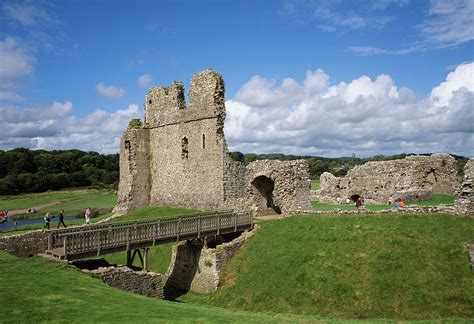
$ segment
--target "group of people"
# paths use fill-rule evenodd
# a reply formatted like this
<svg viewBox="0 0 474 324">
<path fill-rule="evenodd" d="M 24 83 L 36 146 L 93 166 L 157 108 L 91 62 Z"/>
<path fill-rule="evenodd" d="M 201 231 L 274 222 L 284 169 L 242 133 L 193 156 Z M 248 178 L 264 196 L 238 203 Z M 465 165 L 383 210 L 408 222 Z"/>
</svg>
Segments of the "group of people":
<svg viewBox="0 0 474 324">
<path fill-rule="evenodd" d="M 44 220 L 45 224 L 43 228 L 43 232 L 46 229 L 50 229 L 50 223 L 51 221 L 50 214 L 51 213 L 47 212 L 44 217 Z M 65 229 L 67 227 L 65 223 L 64 222 L 64 211 L 62 208 L 59 213 L 59 221 L 57 227 L 59 229 L 61 225 L 63 225 Z"/>
<path fill-rule="evenodd" d="M 401 198 L 398 198 L 393 205 L 391 209 L 391 211 L 397 211 L 399 208 L 403 208 L 405 205 Z"/>
<path fill-rule="evenodd" d="M 50 229 L 50 224 L 51 220 L 49 211 L 47 212 L 44 217 L 44 222 L 43 231 L 46 229 Z M 62 208 L 59 213 L 59 221 L 57 227 L 58 229 L 62 225 L 63 225 L 65 229 L 67 227 L 65 223 L 64 222 L 64 211 Z M 86 224 L 90 224 L 91 210 L 89 206 L 84 213 L 85 221 Z"/>
</svg>

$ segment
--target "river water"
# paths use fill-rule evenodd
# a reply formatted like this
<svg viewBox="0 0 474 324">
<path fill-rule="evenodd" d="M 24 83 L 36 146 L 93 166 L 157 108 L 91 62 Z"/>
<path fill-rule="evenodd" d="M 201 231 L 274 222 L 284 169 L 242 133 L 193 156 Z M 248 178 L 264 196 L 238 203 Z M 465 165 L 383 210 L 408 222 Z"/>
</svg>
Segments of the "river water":
<svg viewBox="0 0 474 324">
<path fill-rule="evenodd" d="M 10 218 L 8 218 L 8 220 L 0 225 L 0 232 L 2 232 L 10 230 L 16 227 L 17 227 L 30 224 L 40 223 L 44 223 L 44 222 L 43 218 L 37 219 L 32 219 L 18 220 Z M 57 222 L 59 221 L 59 217 L 51 217 L 51 224 L 51 228 L 56 228 L 54 227 L 58 225 L 57 224 L 53 224 L 52 222 Z M 72 220 L 76 220 L 77 218 L 73 216 L 66 216 L 65 215 L 64 220 L 67 226 L 67 221 Z"/>
</svg>

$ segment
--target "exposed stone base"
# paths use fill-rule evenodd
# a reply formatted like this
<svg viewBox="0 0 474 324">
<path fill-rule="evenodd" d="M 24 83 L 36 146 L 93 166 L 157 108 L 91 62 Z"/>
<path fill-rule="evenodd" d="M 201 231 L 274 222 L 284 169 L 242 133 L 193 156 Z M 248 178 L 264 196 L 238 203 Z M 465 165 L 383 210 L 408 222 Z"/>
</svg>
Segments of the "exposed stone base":
<svg viewBox="0 0 474 324">
<path fill-rule="evenodd" d="M 164 284 L 163 275 L 157 273 L 140 271 L 138 272 L 123 266 L 124 267 L 114 267 L 100 268 L 96 270 L 81 270 L 84 272 L 89 273 L 93 276 L 99 278 L 107 284 L 113 287 L 150 297 L 159 298 L 164 299 Z"/>
<path fill-rule="evenodd" d="M 240 236 L 230 242 L 221 244 L 214 248 L 205 248 L 200 242 L 194 241 L 181 242 L 173 247 L 172 258 L 167 274 L 168 280 L 166 284 L 166 289 L 191 290 L 196 292 L 207 293 L 213 292 L 217 290 L 220 279 L 220 273 L 225 265 L 234 255 L 243 244 L 253 235 L 254 231 L 245 232 Z"/>
<path fill-rule="evenodd" d="M 47 248 L 48 236 L 48 232 L 43 232 L 40 230 L 30 232 L 16 235 L 11 235 L 3 237 L 0 237 L 0 249 L 8 252 L 14 255 L 19 256 L 29 256 L 43 253 Z"/>
<path fill-rule="evenodd" d="M 362 214 L 388 214 L 393 213 L 416 214 L 434 214 L 438 213 L 443 214 L 450 214 L 457 215 L 474 216 L 474 213 L 471 211 L 465 214 L 464 210 L 459 209 L 458 205 L 454 204 L 442 204 L 437 206 L 422 206 L 412 205 L 406 206 L 397 210 L 386 209 L 382 210 L 373 211 L 368 209 L 364 207 L 357 210 L 347 210 L 335 209 L 328 211 L 307 211 L 299 213 L 301 214 L 313 214 L 317 215 L 326 214 L 355 214 L 353 215 Z"/>
</svg>

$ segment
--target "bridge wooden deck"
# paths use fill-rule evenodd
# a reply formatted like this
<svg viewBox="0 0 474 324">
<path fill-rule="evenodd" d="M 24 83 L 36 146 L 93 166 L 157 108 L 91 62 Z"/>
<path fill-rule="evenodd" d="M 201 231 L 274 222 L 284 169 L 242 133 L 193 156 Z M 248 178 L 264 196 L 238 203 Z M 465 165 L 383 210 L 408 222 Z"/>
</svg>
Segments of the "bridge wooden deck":
<svg viewBox="0 0 474 324">
<path fill-rule="evenodd" d="M 253 216 L 249 213 L 221 213 L 219 214 L 209 214 L 194 216 L 185 216 L 161 219 L 114 223 L 79 227 L 54 231 L 49 234 L 48 241 L 48 249 L 46 253 L 61 259 L 72 260 L 102 255 L 122 251 L 129 251 L 142 248 L 146 248 L 156 245 L 176 241 L 202 238 L 222 234 L 247 230 L 253 228 Z"/>
</svg>

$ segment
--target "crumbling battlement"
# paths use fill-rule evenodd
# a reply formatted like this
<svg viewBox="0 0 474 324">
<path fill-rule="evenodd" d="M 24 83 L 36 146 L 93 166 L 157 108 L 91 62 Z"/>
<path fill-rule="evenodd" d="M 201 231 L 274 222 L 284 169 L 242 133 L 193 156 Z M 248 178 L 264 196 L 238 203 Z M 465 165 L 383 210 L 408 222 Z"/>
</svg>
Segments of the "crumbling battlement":
<svg viewBox="0 0 474 324">
<path fill-rule="evenodd" d="M 455 160 L 452 156 L 445 154 L 434 154 L 430 156 L 410 156 L 401 160 L 369 162 L 351 169 L 345 177 L 336 177 L 329 173 L 322 173 L 320 180 L 320 188 L 315 197 L 323 202 L 335 203 L 338 197 L 343 200 L 347 198 L 354 200 L 360 196 L 365 198 L 366 203 L 374 203 L 385 204 L 390 200 L 400 198 L 406 201 L 411 201 L 417 199 L 429 199 L 432 194 L 452 194 L 455 186 L 457 173 Z"/>
<path fill-rule="evenodd" d="M 201 119 L 212 118 L 216 118 L 222 129 L 225 116 L 224 93 L 224 82 L 221 76 L 217 73 L 211 70 L 206 70 L 193 76 L 188 94 L 189 100 L 189 105 L 186 105 L 184 93 L 184 87 L 182 83 L 175 81 L 168 87 L 158 87 L 150 88 L 147 93 L 145 103 L 145 128 L 152 128 L 180 123 L 185 123 Z"/>
<path fill-rule="evenodd" d="M 145 119 L 143 125 L 136 127 L 129 126 L 121 138 L 120 155 L 120 180 L 117 205 L 114 210 L 117 214 L 124 214 L 140 206 L 150 205 L 163 205 L 216 210 L 256 211 L 264 210 L 255 206 L 268 200 L 272 193 L 267 193 L 270 187 L 265 189 L 265 196 L 252 185 L 255 166 L 246 168 L 243 163 L 234 160 L 230 157 L 223 131 L 225 115 L 224 81 L 219 74 L 211 70 L 206 70 L 193 76 L 189 91 L 189 105 L 185 104 L 183 84 L 175 81 L 168 87 L 157 87 L 149 89 L 145 102 Z M 272 210 L 287 212 L 294 209 L 309 209 L 309 184 L 308 167 L 298 167 L 303 162 L 285 163 L 263 162 L 272 173 L 277 185 L 274 193 L 280 205 Z"/>
</svg>

